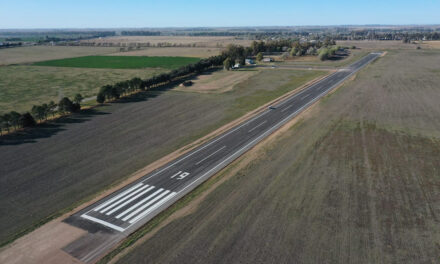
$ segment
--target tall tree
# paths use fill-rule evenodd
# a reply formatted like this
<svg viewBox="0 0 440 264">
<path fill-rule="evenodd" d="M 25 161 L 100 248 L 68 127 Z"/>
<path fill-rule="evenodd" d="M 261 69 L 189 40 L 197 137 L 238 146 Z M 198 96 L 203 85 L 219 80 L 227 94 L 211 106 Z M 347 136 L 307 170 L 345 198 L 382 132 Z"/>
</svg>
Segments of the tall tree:
<svg viewBox="0 0 440 264">
<path fill-rule="evenodd" d="M 21 114 L 15 111 L 11 111 L 10 113 L 10 117 L 11 125 L 14 126 L 15 130 L 16 128 L 17 130 L 20 124 L 20 120 Z"/>
<path fill-rule="evenodd" d="M 79 94 L 76 94 L 73 100 L 73 102 L 79 105 L 80 105 L 81 101 L 84 99 L 82 95 L 78 93 Z"/>
</svg>

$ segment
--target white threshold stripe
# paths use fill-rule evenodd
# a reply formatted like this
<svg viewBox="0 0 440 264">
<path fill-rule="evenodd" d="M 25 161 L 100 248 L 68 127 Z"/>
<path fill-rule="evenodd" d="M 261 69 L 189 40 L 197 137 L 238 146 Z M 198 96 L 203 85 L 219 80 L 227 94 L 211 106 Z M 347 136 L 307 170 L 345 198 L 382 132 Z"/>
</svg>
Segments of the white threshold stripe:
<svg viewBox="0 0 440 264">
<path fill-rule="evenodd" d="M 120 227 L 107 222 L 85 214 L 84 213 L 81 217 L 89 220 L 103 225 L 111 228 L 118 231 L 122 232 L 126 229 Z"/>
<path fill-rule="evenodd" d="M 377 59 L 377 56 L 373 57 L 374 58 L 369 59 L 360 67 L 355 69 L 346 76 L 345 76 L 339 81 L 329 87 L 323 92 L 316 96 L 303 106 L 275 125 L 241 149 L 228 157 L 221 162 L 213 168 L 195 180 L 178 192 L 179 194 L 194 184 L 216 169 L 221 166 L 243 150 L 248 147 L 256 141 L 270 133 L 282 125 L 285 121 L 315 102 L 320 98 L 328 93 L 329 90 L 331 90 L 338 85 L 357 72 L 362 68 L 376 59 Z M 100 220 L 93 217 L 88 216 L 84 214 L 82 217 L 90 219 L 92 221 L 96 220 L 95 222 L 102 223 L 104 225 L 114 228 L 114 229 L 122 232 L 132 226 L 131 224 L 124 229 L 111 224 Z M 236 130 L 245 125 L 251 121 L 256 119 L 268 112 L 266 111 L 261 114 L 256 116 L 233 130 Z M 202 148 L 202 149 L 213 143 L 219 140 L 234 131 L 230 131 L 229 132 L 209 143 Z M 187 156 L 162 169 L 161 171 L 173 166 L 177 163 L 184 159 L 188 157 Z M 282 105 L 289 102 L 291 100 L 286 100 L 279 105 Z M 150 176 L 146 180 L 152 177 L 161 172 L 157 172 Z M 189 155 L 190 156 L 197 152 L 201 149 L 199 149 Z M 323 79 L 325 79 L 335 74 L 332 74 Z M 131 220 L 131 223 L 135 220 Z M 138 218 L 136 215 L 136 219 Z M 155 205 L 152 206 L 155 207 Z M 141 214 L 144 215 L 144 213 Z"/>
<path fill-rule="evenodd" d="M 106 215 L 110 215 L 120 209 L 136 199 L 153 189 L 156 187 L 152 186 L 151 187 L 144 191 L 132 198 L 122 204 L 118 206 L 112 210 L 106 213 Z"/>
<path fill-rule="evenodd" d="M 102 210 L 101 209 L 100 213 L 104 213 L 122 202 L 145 189 L 149 187 L 149 185 L 145 185 L 130 193 L 126 196 L 125 197 L 121 197 L 120 199 L 115 201 L 115 202 L 110 204 L 110 205 L 106 207 Z"/>
<path fill-rule="evenodd" d="M 95 211 L 97 211 L 111 203 L 116 200 L 130 192 L 139 187 L 143 185 L 144 184 L 140 183 L 136 185 L 127 190 L 112 198 L 105 202 L 93 209 Z"/>
<path fill-rule="evenodd" d="M 126 221 L 131 218 L 138 213 L 152 204 L 156 201 L 162 198 L 162 197 L 170 192 L 169 190 L 165 190 L 167 191 L 163 192 L 159 195 L 155 197 L 155 198 L 151 200 L 147 203 L 137 209 L 122 219 L 124 221 Z"/>
<path fill-rule="evenodd" d="M 129 223 L 132 224 L 136 222 L 147 215 L 152 211 L 159 207 L 166 202 L 176 195 L 176 192 L 172 192 L 160 201 L 148 209 L 131 220 L 130 219 Z"/>
<path fill-rule="evenodd" d="M 164 190 L 165 189 L 161 188 L 155 192 L 139 202 L 129 208 L 118 215 L 117 214 L 116 218 L 120 219 L 119 218 L 133 210 L 139 206 L 143 203 L 147 201 L 156 195 Z"/>
<path fill-rule="evenodd" d="M 195 165 L 197 165 L 201 163 L 207 159 L 214 155 L 218 152 L 225 148 L 227 146 L 224 146 L 214 152 L 207 156 L 203 159 L 197 162 Z"/>
<path fill-rule="evenodd" d="M 248 131 L 249 133 L 253 131 L 257 128 L 266 123 L 268 121 L 266 120 L 264 121 L 253 128 Z"/>
</svg>

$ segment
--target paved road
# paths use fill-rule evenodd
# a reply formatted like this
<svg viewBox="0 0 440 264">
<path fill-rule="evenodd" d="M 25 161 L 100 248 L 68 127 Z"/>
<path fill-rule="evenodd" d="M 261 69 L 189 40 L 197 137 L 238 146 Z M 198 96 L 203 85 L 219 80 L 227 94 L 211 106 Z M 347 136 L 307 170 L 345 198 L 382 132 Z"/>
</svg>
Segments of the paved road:
<svg viewBox="0 0 440 264">
<path fill-rule="evenodd" d="M 183 156 L 156 170 L 137 181 L 110 195 L 68 218 L 66 222 L 89 231 L 92 235 L 75 242 L 65 248 L 66 251 L 85 262 L 89 262 L 95 259 L 112 245 L 131 233 L 220 170 L 298 114 L 353 74 L 378 57 L 381 53 L 371 53 L 351 65 L 332 74 L 311 86 L 264 111 L 253 118 L 233 128 Z M 100 234 L 98 239 L 96 234 Z"/>
</svg>

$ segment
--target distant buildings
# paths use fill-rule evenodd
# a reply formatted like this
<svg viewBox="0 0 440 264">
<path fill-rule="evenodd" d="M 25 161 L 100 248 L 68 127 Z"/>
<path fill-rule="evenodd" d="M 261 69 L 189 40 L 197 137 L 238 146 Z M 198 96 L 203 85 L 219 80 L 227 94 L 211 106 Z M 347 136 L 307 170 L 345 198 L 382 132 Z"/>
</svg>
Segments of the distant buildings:
<svg viewBox="0 0 440 264">
<path fill-rule="evenodd" d="M 252 65 L 256 63 L 255 62 L 253 59 L 245 59 L 245 63 L 248 65 Z"/>
</svg>

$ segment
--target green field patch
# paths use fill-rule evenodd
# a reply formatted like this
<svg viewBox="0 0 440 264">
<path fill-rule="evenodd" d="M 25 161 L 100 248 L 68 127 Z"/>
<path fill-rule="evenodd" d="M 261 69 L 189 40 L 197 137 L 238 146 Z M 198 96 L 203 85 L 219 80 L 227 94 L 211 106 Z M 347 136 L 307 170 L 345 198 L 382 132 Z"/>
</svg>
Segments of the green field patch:
<svg viewBox="0 0 440 264">
<path fill-rule="evenodd" d="M 199 58 L 187 57 L 181 57 L 159 56 L 155 57 L 139 56 L 85 56 L 83 57 L 69 58 L 63 59 L 44 61 L 34 63 L 34 65 L 41 66 L 67 67 L 88 68 L 100 68 L 123 69 L 155 68 L 175 69 L 185 65 L 198 62 Z"/>
</svg>

